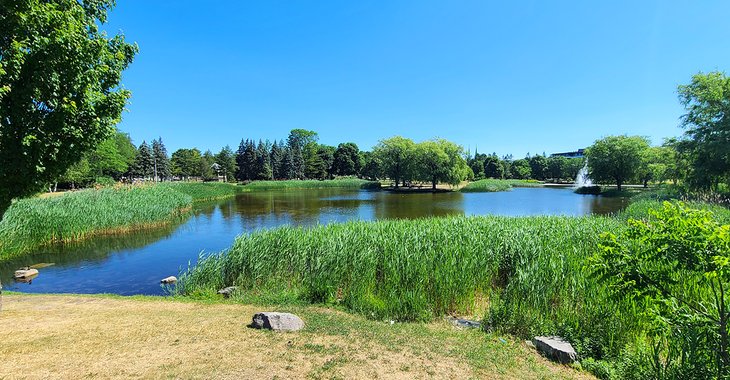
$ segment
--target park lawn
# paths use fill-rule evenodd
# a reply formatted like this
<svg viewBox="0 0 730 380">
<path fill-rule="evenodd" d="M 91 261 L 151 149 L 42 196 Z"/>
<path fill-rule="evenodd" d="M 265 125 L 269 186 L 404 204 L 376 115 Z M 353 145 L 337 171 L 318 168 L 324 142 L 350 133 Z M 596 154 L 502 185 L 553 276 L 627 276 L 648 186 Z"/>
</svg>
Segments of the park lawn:
<svg viewBox="0 0 730 380">
<path fill-rule="evenodd" d="M 246 328 L 253 314 L 265 308 L 223 301 L 196 301 L 156 297 L 84 296 L 74 295 L 29 295 L 13 293 L 5 295 L 0 318 L 0 336 L 4 336 L 0 351 L 0 378 L 278 378 L 448 378 L 457 379 L 478 378 L 501 379 L 592 379 L 592 375 L 547 361 L 521 341 L 473 330 L 458 329 L 445 321 L 425 323 L 393 323 L 374 321 L 332 309 L 310 306 L 268 309 L 295 313 L 305 319 L 306 329 L 296 333 L 276 333 Z"/>
</svg>

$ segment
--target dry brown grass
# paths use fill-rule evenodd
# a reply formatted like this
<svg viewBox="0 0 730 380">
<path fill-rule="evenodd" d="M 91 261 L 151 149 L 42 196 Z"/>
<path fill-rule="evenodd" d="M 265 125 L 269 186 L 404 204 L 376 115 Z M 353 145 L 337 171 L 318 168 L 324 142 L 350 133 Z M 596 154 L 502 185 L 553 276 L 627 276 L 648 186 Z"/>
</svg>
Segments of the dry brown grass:
<svg viewBox="0 0 730 380">
<path fill-rule="evenodd" d="M 299 333 L 275 333 L 246 328 L 253 314 L 263 308 L 247 305 L 220 303 L 185 302 L 158 298 L 128 298 L 95 296 L 32 295 L 5 295 L 0 318 L 0 378 L 214 378 L 219 379 L 270 378 L 432 378 L 455 379 L 478 378 L 504 379 L 541 378 L 591 378 L 586 374 L 548 362 L 518 341 L 506 340 L 478 331 L 459 330 L 443 322 L 427 324 L 393 324 L 371 321 L 335 310 L 309 307 L 295 307 L 288 309 L 303 317 L 308 326 Z"/>
</svg>

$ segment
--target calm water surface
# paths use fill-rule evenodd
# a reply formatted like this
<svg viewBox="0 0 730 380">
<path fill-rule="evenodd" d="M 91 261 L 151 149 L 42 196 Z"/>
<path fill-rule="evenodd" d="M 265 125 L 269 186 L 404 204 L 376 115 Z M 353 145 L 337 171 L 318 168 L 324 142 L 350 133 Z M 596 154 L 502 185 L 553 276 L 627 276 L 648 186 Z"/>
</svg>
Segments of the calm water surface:
<svg viewBox="0 0 730 380">
<path fill-rule="evenodd" d="M 486 193 L 397 194 L 380 191 L 330 189 L 277 191 L 240 194 L 234 199 L 197 205 L 190 217 L 163 228 L 137 232 L 123 235 L 98 237 L 80 243 L 47 247 L 33 255 L 0 265 L 0 279 L 6 290 L 40 293 L 112 293 L 126 295 L 163 293 L 159 280 L 170 275 L 176 275 L 189 264 L 194 264 L 201 252 L 216 252 L 229 247 L 238 234 L 285 225 L 304 226 L 343 222 L 350 220 L 369 220 L 439 216 L 492 214 L 514 216 L 537 215 L 573 215 L 606 214 L 618 211 L 625 206 L 627 200 L 574 194 L 569 188 L 517 188 L 508 192 Z M 29 283 L 19 283 L 12 280 L 12 272 L 19 267 L 40 263 L 55 263 L 39 270 L 41 274 Z"/>
</svg>

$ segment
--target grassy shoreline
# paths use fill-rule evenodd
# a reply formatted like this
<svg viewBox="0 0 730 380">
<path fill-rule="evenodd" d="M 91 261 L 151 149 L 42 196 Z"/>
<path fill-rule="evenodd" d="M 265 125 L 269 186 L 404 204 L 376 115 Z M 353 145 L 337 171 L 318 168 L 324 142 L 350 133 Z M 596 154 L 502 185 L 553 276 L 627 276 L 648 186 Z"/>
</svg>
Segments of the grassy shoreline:
<svg viewBox="0 0 730 380">
<path fill-rule="evenodd" d="M 77 378 L 91 377 L 110 378 L 211 378 L 271 378 L 479 378 L 502 379 L 526 378 L 593 379 L 587 373 L 549 362 L 519 340 L 506 336 L 456 328 L 442 320 L 425 323 L 395 323 L 372 321 L 359 316 L 320 306 L 281 307 L 237 304 L 219 299 L 210 302 L 140 296 L 128 297 L 101 295 L 38 295 L 5 293 L 1 316 L 6 323 L 0 324 L 0 335 L 7 337 L 0 349 L 0 375 L 39 378 L 50 377 Z M 296 333 L 274 333 L 246 328 L 253 314 L 266 309 L 296 313 L 305 321 L 305 329 Z"/>
<path fill-rule="evenodd" d="M 482 179 L 468 184 L 459 190 L 462 192 L 495 192 L 508 191 L 515 187 L 542 187 L 544 183 L 532 180 L 513 180 L 491 179 Z"/>
<path fill-rule="evenodd" d="M 187 215 L 195 202 L 234 196 L 240 189 L 235 185 L 219 183 L 164 183 L 157 184 L 81 190 L 53 197 L 40 197 L 18 200 L 8 209 L 0 223 L 0 262 L 24 255 L 47 244 L 79 241 L 101 235 L 120 234 L 132 231 L 160 227 L 174 222 Z"/>
</svg>

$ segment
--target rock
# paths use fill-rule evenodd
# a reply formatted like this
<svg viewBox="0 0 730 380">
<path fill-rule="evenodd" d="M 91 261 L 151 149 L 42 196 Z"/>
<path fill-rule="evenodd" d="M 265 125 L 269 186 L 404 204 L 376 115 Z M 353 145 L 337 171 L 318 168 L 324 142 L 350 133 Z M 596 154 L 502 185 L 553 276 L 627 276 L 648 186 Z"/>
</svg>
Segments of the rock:
<svg viewBox="0 0 730 380">
<path fill-rule="evenodd" d="M 237 288 L 236 286 L 230 286 L 220 290 L 216 293 L 221 294 L 226 298 L 229 298 L 231 295 Z"/>
<path fill-rule="evenodd" d="M 451 317 L 449 317 L 445 318 L 452 324 L 457 327 L 464 328 L 479 328 L 481 327 L 481 323 L 477 321 L 467 320 L 469 319 L 463 319 Z"/>
<path fill-rule="evenodd" d="M 37 269 L 31 268 L 25 267 L 27 268 L 22 268 L 14 272 L 14 276 L 16 279 L 20 279 L 27 278 L 38 275 L 38 273 L 39 273 Z"/>
<path fill-rule="evenodd" d="M 302 329 L 304 326 L 304 322 L 296 315 L 288 313 L 270 312 L 261 312 L 254 315 L 250 327 L 260 329 L 269 329 L 275 331 L 296 331 Z"/>
<path fill-rule="evenodd" d="M 177 282 L 177 278 L 174 276 L 170 276 L 165 278 L 160 281 L 163 284 L 173 284 Z"/>
<path fill-rule="evenodd" d="M 538 336 L 533 339 L 533 342 L 538 351 L 549 359 L 556 361 L 562 364 L 569 364 L 575 362 L 577 359 L 577 355 L 571 344 L 560 337 L 554 336 L 545 337 L 543 336 Z"/>
</svg>

